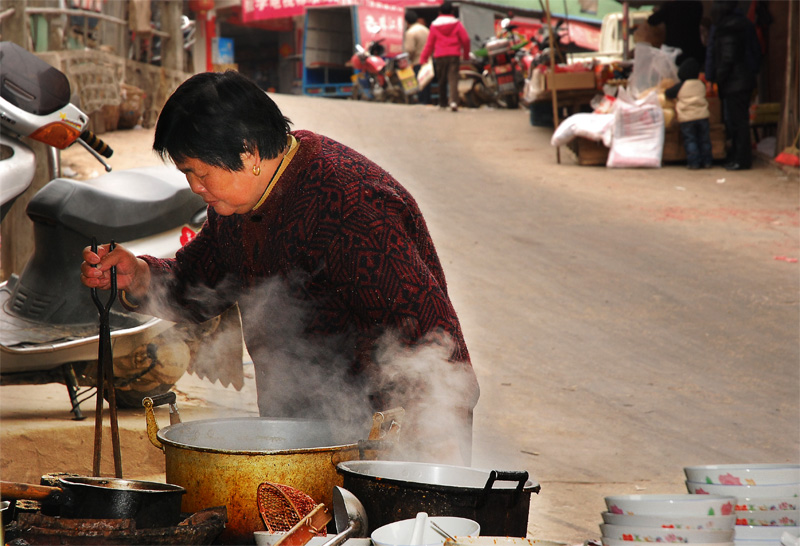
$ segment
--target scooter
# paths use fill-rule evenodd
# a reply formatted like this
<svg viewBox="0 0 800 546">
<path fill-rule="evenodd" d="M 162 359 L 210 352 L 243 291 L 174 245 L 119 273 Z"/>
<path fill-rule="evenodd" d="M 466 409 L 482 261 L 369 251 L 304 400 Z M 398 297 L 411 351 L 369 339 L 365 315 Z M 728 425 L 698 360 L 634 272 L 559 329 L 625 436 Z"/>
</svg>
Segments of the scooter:
<svg viewBox="0 0 800 546">
<path fill-rule="evenodd" d="M 3 131 L 0 170 L 3 182 L 2 207 L 4 214 L 14 200 L 29 188 L 34 177 L 36 155 L 23 140 L 23 136 L 49 145 L 51 171 L 48 182 L 31 199 L 25 212 L 33 223 L 34 252 L 19 275 L 13 274 L 0 287 L 0 384 L 40 384 L 58 382 L 66 384 L 75 420 L 83 418 L 79 404 L 93 395 L 91 386 L 96 384 L 95 374 L 98 351 L 98 310 L 88 289 L 80 283 L 81 252 L 92 240 L 121 242 L 134 253 L 168 257 L 194 237 L 206 218 L 206 205 L 200 197 L 192 193 L 182 174 L 173 167 L 144 167 L 111 173 L 104 159 L 114 152 L 87 129 L 89 117 L 70 102 L 70 85 L 65 75 L 22 47 L 10 42 L 0 42 L 3 70 L 0 76 L 0 122 Z M 220 320 L 196 326 L 185 326 L 127 311 L 117 300 L 109 311 L 118 407 L 141 407 L 142 398 L 166 392 L 184 374 L 198 349 L 197 341 L 217 331 Z M 81 145 L 103 164 L 108 173 L 85 182 L 60 177 L 59 151 L 75 143 Z M 240 346 L 229 353 L 242 358 Z"/>
<path fill-rule="evenodd" d="M 387 92 L 393 102 L 411 104 L 417 103 L 418 99 L 419 85 L 411 63 L 409 54 L 404 52 L 392 57 L 387 60 L 385 72 L 386 76 Z"/>
<path fill-rule="evenodd" d="M 511 109 L 519 108 L 519 98 L 524 85 L 524 74 L 521 67 L 521 58 L 524 54 L 524 49 L 529 43 L 527 39 L 518 37 L 514 31 L 517 27 L 511 23 L 510 19 L 506 18 L 501 23 L 501 30 L 498 36 L 491 37 L 485 42 L 483 47 L 475 52 L 475 56 L 484 60 L 484 66 L 482 74 L 486 85 L 498 106 Z"/>
<path fill-rule="evenodd" d="M 368 43 L 366 49 L 360 44 L 355 45 L 356 50 L 351 58 L 350 63 L 354 69 L 354 77 L 353 98 L 357 100 L 365 100 L 383 102 L 387 101 L 386 85 L 387 85 L 385 72 L 386 62 L 383 57 L 385 48 L 382 44 L 383 39 L 377 39 Z"/>
</svg>

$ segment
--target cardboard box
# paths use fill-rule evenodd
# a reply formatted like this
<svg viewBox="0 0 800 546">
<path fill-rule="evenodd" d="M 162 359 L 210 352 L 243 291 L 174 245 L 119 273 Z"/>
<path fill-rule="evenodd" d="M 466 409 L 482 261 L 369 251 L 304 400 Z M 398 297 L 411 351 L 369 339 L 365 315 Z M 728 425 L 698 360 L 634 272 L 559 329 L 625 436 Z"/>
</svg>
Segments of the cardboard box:
<svg viewBox="0 0 800 546">
<path fill-rule="evenodd" d="M 603 143 L 594 141 L 581 137 L 576 137 L 569 142 L 567 146 L 575 155 L 576 160 L 579 165 L 605 165 L 607 161 L 609 150 Z"/>
<path fill-rule="evenodd" d="M 596 89 L 595 73 L 591 71 L 583 71 L 581 72 L 572 72 L 556 73 L 548 72 L 546 75 L 546 89 L 549 90 Z"/>
<path fill-rule="evenodd" d="M 673 127 L 668 128 L 665 132 L 664 148 L 662 157 L 662 161 L 667 162 L 678 162 L 686 160 L 686 156 L 684 144 L 679 127 L 676 125 Z M 712 124 L 710 128 L 710 132 L 712 147 L 712 157 L 716 160 L 724 159 L 726 157 L 725 140 L 725 128 L 724 124 Z"/>
</svg>

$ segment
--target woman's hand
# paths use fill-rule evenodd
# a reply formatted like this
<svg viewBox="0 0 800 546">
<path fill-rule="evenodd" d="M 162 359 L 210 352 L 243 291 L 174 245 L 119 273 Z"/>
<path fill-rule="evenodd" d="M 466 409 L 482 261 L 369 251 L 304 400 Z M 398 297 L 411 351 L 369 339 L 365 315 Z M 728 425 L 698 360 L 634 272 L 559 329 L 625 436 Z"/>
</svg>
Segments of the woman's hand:
<svg viewBox="0 0 800 546">
<path fill-rule="evenodd" d="M 100 245 L 95 253 L 89 246 L 83 250 L 83 257 L 84 261 L 81 265 L 81 282 L 89 288 L 111 289 L 111 268 L 116 266 L 117 289 L 125 290 L 135 298 L 141 298 L 146 294 L 150 283 L 150 271 L 147 263 L 137 257 L 123 246 L 117 245 L 114 250 L 109 252 L 109 245 Z"/>
</svg>

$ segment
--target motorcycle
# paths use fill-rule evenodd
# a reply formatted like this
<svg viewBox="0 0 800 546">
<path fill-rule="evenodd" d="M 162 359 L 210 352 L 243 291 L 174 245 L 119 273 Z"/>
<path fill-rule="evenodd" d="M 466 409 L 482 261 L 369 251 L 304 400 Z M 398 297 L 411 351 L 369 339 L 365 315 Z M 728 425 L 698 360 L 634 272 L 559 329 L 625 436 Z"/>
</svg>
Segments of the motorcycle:
<svg viewBox="0 0 800 546">
<path fill-rule="evenodd" d="M 410 61 L 410 57 L 408 53 L 401 53 L 396 56 L 389 58 L 386 65 L 387 85 L 387 92 L 393 101 L 400 103 L 413 104 L 418 101 L 419 85 Z"/>
<path fill-rule="evenodd" d="M 15 199 L 31 186 L 37 158 L 22 137 L 48 144 L 50 171 L 47 182 L 31 199 L 25 212 L 33 223 L 34 252 L 22 270 L 0 285 L 0 385 L 59 383 L 66 384 L 74 420 L 83 418 L 79 405 L 93 395 L 98 353 L 98 311 L 90 292 L 80 281 L 81 252 L 93 239 L 122 242 L 131 252 L 169 258 L 183 244 L 192 239 L 205 220 L 206 206 L 200 197 L 192 193 L 182 174 L 173 167 L 142 167 L 112 173 L 104 158 L 110 157 L 114 151 L 87 129 L 89 117 L 70 102 L 70 86 L 66 75 L 13 42 L 0 42 L 3 71 L 0 77 L 0 122 L 2 126 L 0 168 L 3 181 L 2 204 L 3 218 Z M 183 375 L 198 354 L 200 338 L 219 333 L 222 318 L 195 326 L 184 326 L 126 310 L 117 299 L 109 310 L 117 405 L 121 407 L 140 407 L 143 397 L 164 393 Z M 75 143 L 83 147 L 105 166 L 107 173 L 92 180 L 78 181 L 60 177 L 60 151 Z M 242 359 L 241 344 L 226 353 Z"/>
<path fill-rule="evenodd" d="M 353 98 L 357 100 L 365 100 L 383 102 L 387 100 L 385 71 L 386 63 L 383 57 L 385 49 L 382 44 L 383 38 L 369 42 L 366 49 L 360 44 L 355 45 L 356 50 L 351 58 L 350 63 L 355 71 L 353 77 L 356 84 L 353 88 Z"/>
<path fill-rule="evenodd" d="M 524 73 L 522 67 L 522 61 L 528 41 L 518 37 L 514 31 L 516 27 L 507 18 L 501 22 L 501 31 L 498 36 L 491 37 L 483 43 L 483 47 L 470 53 L 470 61 L 462 62 L 459 72 L 459 94 L 464 104 L 469 107 L 475 107 L 481 104 L 495 104 L 500 107 L 514 109 L 519 107 L 520 94 L 524 86 Z"/>
</svg>

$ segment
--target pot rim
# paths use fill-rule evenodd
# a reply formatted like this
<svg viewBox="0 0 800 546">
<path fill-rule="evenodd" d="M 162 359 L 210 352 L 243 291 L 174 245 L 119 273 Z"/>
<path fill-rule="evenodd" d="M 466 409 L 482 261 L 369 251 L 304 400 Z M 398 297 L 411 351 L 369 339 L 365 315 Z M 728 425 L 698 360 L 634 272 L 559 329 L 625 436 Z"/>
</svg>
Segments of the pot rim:
<svg viewBox="0 0 800 546">
<path fill-rule="evenodd" d="M 172 493 L 178 493 L 183 494 L 187 492 L 182 486 L 165 483 L 105 477 L 87 477 L 76 476 L 72 477 L 63 477 L 58 480 L 63 489 L 65 487 L 85 487 L 98 490 L 111 491 L 171 494 Z"/>
<path fill-rule="evenodd" d="M 416 481 L 412 479 L 403 479 L 396 477 L 380 475 L 374 472 L 370 473 L 356 468 L 363 466 L 380 466 L 390 468 L 398 468 L 411 466 L 444 469 L 455 471 L 485 474 L 487 481 L 492 470 L 486 469 L 460 466 L 403 461 L 354 460 L 352 461 L 344 461 L 337 464 L 337 471 L 345 475 L 366 479 L 376 482 L 387 483 L 403 486 L 411 485 L 417 488 L 432 491 L 449 491 L 458 490 L 466 492 L 479 492 L 485 489 L 484 485 L 478 486 L 437 483 Z M 509 492 L 513 493 L 518 485 L 507 482 L 495 482 L 490 491 L 495 492 Z M 521 490 L 525 493 L 538 492 L 541 485 L 529 478 Z"/>
<path fill-rule="evenodd" d="M 358 441 L 347 443 L 337 443 L 333 445 L 308 447 L 273 449 L 225 449 L 192 444 L 166 437 L 172 431 L 194 426 L 221 425 L 227 425 L 237 422 L 274 422 L 298 424 L 306 423 L 321 424 L 331 424 L 339 426 L 343 426 L 341 422 L 332 420 L 293 418 L 238 417 L 225 418 L 205 419 L 178 423 L 164 427 L 157 432 L 157 438 L 164 444 L 174 448 L 190 451 L 226 455 L 289 455 L 319 453 L 328 453 L 333 451 L 358 450 Z"/>
</svg>

